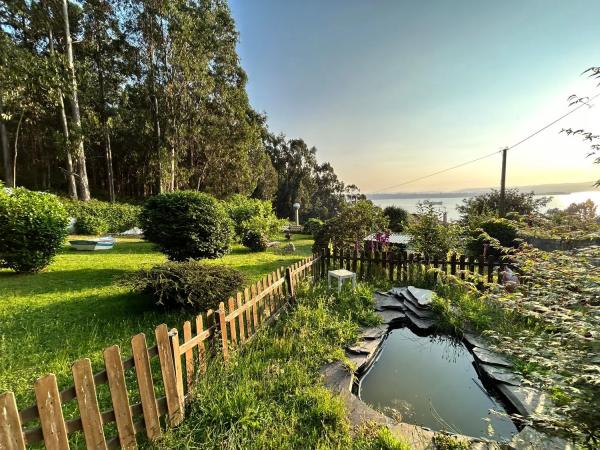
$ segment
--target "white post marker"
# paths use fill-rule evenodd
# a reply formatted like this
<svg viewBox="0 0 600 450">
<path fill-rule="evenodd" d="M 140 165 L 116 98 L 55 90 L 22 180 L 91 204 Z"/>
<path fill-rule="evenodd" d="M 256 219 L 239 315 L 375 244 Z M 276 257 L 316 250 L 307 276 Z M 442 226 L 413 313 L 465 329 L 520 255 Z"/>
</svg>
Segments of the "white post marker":
<svg viewBox="0 0 600 450">
<path fill-rule="evenodd" d="M 333 278 L 337 279 L 337 284 L 338 282 L 337 289 L 338 293 L 340 292 L 343 284 L 344 280 L 351 279 L 353 288 L 354 290 L 356 287 L 356 273 L 343 269 L 339 269 L 337 270 L 332 270 L 328 271 L 328 288 L 331 289 L 331 279 Z"/>
</svg>

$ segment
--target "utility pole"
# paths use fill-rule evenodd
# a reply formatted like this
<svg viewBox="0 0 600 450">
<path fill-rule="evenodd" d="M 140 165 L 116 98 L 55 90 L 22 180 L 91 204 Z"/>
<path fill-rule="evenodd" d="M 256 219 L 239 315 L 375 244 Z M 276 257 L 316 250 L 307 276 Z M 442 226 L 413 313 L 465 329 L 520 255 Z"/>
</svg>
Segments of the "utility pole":
<svg viewBox="0 0 600 450">
<path fill-rule="evenodd" d="M 506 161 L 508 148 L 504 148 L 502 151 L 502 162 L 501 179 L 500 194 L 499 209 L 499 213 L 500 217 L 504 217 L 506 213 L 506 201 L 505 197 L 506 177 Z"/>
</svg>

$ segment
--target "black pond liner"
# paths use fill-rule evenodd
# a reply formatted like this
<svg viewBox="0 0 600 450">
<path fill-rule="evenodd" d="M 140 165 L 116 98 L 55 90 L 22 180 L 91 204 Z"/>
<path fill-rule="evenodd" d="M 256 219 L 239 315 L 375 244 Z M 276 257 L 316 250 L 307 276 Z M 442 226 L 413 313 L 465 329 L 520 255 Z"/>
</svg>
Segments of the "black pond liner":
<svg viewBox="0 0 600 450">
<path fill-rule="evenodd" d="M 496 382 L 481 371 L 468 343 L 450 335 L 419 330 L 409 322 L 403 326 L 392 326 L 382 340 L 375 354 L 366 365 L 356 372 L 352 392 L 368 404 L 385 411 L 386 406 L 399 411 L 403 421 L 426 427 L 436 431 L 448 431 L 475 437 L 506 441 L 519 432 L 522 426 L 505 417 L 489 414 L 484 406 L 509 414 L 517 413 L 515 409 L 502 395 L 495 386 Z M 427 345 L 442 346 L 454 346 L 456 351 L 454 356 L 459 356 L 453 361 L 443 358 L 433 361 L 432 366 L 438 365 L 444 360 L 448 368 L 445 372 L 439 370 L 433 375 L 438 375 L 440 383 L 437 394 L 439 398 L 452 398 L 452 384 L 443 392 L 444 373 L 448 376 L 448 370 L 456 372 L 458 368 L 450 366 L 461 358 L 466 365 L 466 357 L 470 359 L 470 368 L 464 367 L 460 370 L 468 372 L 452 381 L 463 383 L 459 388 L 464 392 L 473 391 L 467 402 L 462 396 L 451 404 L 437 403 L 447 412 L 434 412 L 430 402 L 426 409 L 422 403 L 420 408 L 411 410 L 402 408 L 410 396 L 419 404 L 430 394 L 436 394 L 430 385 L 424 386 L 414 379 L 408 382 L 413 384 L 412 389 L 408 386 L 402 387 L 406 398 L 400 398 L 395 390 L 402 381 L 402 376 L 388 373 L 376 374 L 385 381 L 376 385 L 374 390 L 380 392 L 373 397 L 378 397 L 384 401 L 371 402 L 363 398 L 363 383 L 374 369 L 381 360 L 388 365 L 401 361 L 402 355 L 398 355 L 393 361 L 388 358 L 391 354 L 385 353 L 389 338 L 398 329 L 415 335 L 415 347 L 424 344 L 416 341 L 427 337 Z M 479 418 L 471 409 L 469 418 L 462 414 L 467 403 L 473 408 L 482 412 Z M 494 434 L 487 434 L 487 423 L 493 424 Z M 491 421 L 485 422 L 482 417 L 488 417 Z M 424 379 L 431 374 L 424 374 Z M 432 359 L 438 358 L 434 354 Z M 413 413 L 406 416 L 409 411 Z"/>
</svg>

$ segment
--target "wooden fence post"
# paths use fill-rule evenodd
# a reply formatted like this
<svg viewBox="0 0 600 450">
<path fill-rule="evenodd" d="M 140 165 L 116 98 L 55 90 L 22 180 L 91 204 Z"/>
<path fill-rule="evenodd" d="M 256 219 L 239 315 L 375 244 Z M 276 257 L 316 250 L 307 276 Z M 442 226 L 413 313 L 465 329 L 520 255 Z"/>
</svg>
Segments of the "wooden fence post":
<svg viewBox="0 0 600 450">
<path fill-rule="evenodd" d="M 221 335 L 222 352 L 224 361 L 227 362 L 229 358 L 228 347 L 227 331 L 226 322 L 225 316 L 226 316 L 224 303 L 220 301 L 218 314 L 219 316 L 219 327 Z"/>
<path fill-rule="evenodd" d="M 143 414 L 147 437 L 151 441 L 155 440 L 160 436 L 161 432 L 159 414 L 155 395 L 150 362 L 145 335 L 142 333 L 133 337 L 131 341 L 135 368 L 142 406 Z"/>
<path fill-rule="evenodd" d="M 13 392 L 7 392 L 0 395 L 0 448 L 11 450 L 25 450 L 25 441 L 23 435 L 21 422 L 15 398 Z"/>
<path fill-rule="evenodd" d="M 82 424 L 84 438 L 88 449 L 108 450 L 103 429 L 103 425 L 97 399 L 96 388 L 91 363 L 88 358 L 84 358 L 77 361 L 72 365 L 72 369 L 74 384 L 76 391 L 76 396 Z"/>
<path fill-rule="evenodd" d="M 295 289 L 293 281 L 293 277 L 292 270 L 288 267 L 285 274 L 288 293 L 288 294 L 292 303 L 295 299 Z"/>
<path fill-rule="evenodd" d="M 156 328 L 155 332 L 163 382 L 165 389 L 165 393 L 167 401 L 168 416 L 168 422 L 170 426 L 177 426 L 183 419 L 182 401 L 179 396 L 174 365 L 173 353 L 171 347 L 166 324 L 161 324 Z"/>
<path fill-rule="evenodd" d="M 491 283 L 493 282 L 494 268 L 495 259 L 494 255 L 490 255 L 488 256 L 487 267 L 487 280 L 490 284 Z"/>
<path fill-rule="evenodd" d="M 47 450 L 68 450 L 69 446 L 66 427 L 62 410 L 62 406 L 55 374 L 49 374 L 36 380 L 34 387 L 37 405 L 44 438 L 44 442 Z"/>
</svg>

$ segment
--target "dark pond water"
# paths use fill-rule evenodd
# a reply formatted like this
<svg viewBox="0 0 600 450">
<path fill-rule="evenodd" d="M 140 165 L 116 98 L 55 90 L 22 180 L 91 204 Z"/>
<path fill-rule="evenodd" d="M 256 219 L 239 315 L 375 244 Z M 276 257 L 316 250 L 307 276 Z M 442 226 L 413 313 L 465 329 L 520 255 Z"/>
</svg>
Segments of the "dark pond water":
<svg viewBox="0 0 600 450">
<path fill-rule="evenodd" d="M 367 403 L 381 410 L 391 407 L 400 413 L 404 422 L 425 426 L 437 431 L 445 430 L 475 437 L 485 437 L 498 440 L 509 439 L 517 432 L 515 425 L 508 417 L 490 413 L 490 409 L 505 414 L 503 406 L 486 391 L 473 365 L 473 357 L 463 344 L 444 337 L 420 337 L 407 328 L 398 328 L 391 331 L 376 362 L 362 380 L 360 387 L 360 397 Z"/>
</svg>

